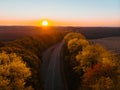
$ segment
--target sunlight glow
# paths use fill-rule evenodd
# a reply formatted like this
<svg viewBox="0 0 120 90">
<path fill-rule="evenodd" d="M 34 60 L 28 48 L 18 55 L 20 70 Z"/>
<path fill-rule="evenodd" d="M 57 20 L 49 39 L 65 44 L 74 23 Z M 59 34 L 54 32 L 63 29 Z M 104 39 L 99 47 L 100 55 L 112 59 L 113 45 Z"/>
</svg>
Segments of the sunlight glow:
<svg viewBox="0 0 120 90">
<path fill-rule="evenodd" d="M 42 26 L 48 26 L 48 21 L 47 20 L 43 20 L 42 22 Z"/>
</svg>

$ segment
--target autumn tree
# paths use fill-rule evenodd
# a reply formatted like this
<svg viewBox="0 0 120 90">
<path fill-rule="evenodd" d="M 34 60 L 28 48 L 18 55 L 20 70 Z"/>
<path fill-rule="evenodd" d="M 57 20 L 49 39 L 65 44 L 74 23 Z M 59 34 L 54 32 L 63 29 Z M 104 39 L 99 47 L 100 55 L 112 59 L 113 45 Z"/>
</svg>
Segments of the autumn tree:
<svg viewBox="0 0 120 90">
<path fill-rule="evenodd" d="M 75 39 L 73 38 L 82 39 L 86 39 L 83 35 L 79 33 L 71 32 L 72 33 L 68 33 L 64 38 L 64 44 L 66 44 L 67 45 L 69 41 L 70 40 Z"/>
<path fill-rule="evenodd" d="M 69 90 L 78 90 L 76 89 L 85 90 L 119 90 L 120 86 L 119 79 L 120 81 L 120 65 L 119 61 L 114 54 L 108 51 L 103 47 L 101 45 L 95 44 L 91 44 L 86 40 L 84 36 L 80 36 L 82 35 L 78 33 L 68 33 L 64 38 L 64 43 L 66 47 L 64 48 L 65 52 L 67 51 L 69 52 L 65 53 L 65 60 L 64 62 L 67 69 L 66 71 L 69 78 L 67 79 L 71 79 L 69 81 L 70 84 L 69 85 L 71 89 Z M 73 83 L 74 82 L 76 83 Z"/>
<path fill-rule="evenodd" d="M 82 48 L 87 47 L 85 46 L 89 45 L 89 42 L 87 41 L 88 40 L 75 38 L 68 41 L 68 50 L 72 53 L 79 52 L 77 51 L 82 51 Z"/>
<path fill-rule="evenodd" d="M 32 90 L 32 87 L 28 86 L 25 86 L 26 82 L 25 82 L 29 77 L 30 79 L 31 73 L 30 68 L 28 68 L 24 62 L 23 62 L 21 57 L 17 56 L 15 53 L 7 54 L 7 53 L 3 51 L 4 52 L 0 53 L 0 90 L 25 90 L 27 89 Z"/>
<path fill-rule="evenodd" d="M 69 33 L 65 36 L 63 42 L 64 40 L 64 53 L 65 57 L 64 64 L 65 62 L 65 67 L 69 68 L 65 70 L 67 75 L 66 79 L 69 81 L 68 84 L 70 86 L 72 86 L 68 89 L 71 90 L 76 90 L 78 87 L 80 83 L 80 79 L 79 76 L 83 73 L 79 72 L 81 73 L 75 72 L 74 67 L 77 66 L 78 66 L 78 62 L 76 62 L 75 56 L 77 55 L 79 50 L 81 51 L 83 48 L 84 47 L 86 47 L 89 43 L 86 39 L 82 34 L 78 33 L 70 32 L 72 33 Z M 75 82 L 74 84 L 72 83 Z"/>
<path fill-rule="evenodd" d="M 79 65 L 75 67 L 76 71 L 80 72 L 78 70 L 82 68 L 84 72 L 83 79 L 83 85 L 84 89 L 87 88 L 87 89 L 96 90 L 118 90 L 117 86 L 119 86 L 118 83 L 120 73 L 118 71 L 118 65 L 116 61 L 116 57 L 111 53 L 105 50 L 102 46 L 98 45 L 91 45 L 87 46 L 87 47 L 83 49 L 83 51 L 76 56 L 76 59 L 79 63 Z"/>
</svg>

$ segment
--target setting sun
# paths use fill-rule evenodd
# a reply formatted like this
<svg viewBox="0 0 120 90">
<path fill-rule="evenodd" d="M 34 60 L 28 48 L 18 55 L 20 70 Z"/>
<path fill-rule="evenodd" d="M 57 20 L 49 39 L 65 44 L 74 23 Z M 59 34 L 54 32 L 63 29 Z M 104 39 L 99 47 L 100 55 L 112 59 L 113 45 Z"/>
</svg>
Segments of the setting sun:
<svg viewBox="0 0 120 90">
<path fill-rule="evenodd" d="M 47 20 L 43 20 L 42 22 L 42 26 L 48 26 L 48 21 Z"/>
</svg>

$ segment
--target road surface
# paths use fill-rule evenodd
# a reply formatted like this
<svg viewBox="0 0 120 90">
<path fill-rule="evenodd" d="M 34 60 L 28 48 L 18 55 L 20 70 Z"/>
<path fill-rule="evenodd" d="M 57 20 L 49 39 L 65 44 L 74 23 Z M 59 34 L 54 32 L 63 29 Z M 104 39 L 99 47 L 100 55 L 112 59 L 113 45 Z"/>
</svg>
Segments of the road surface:
<svg viewBox="0 0 120 90">
<path fill-rule="evenodd" d="M 62 69 L 63 70 L 61 66 L 62 62 L 61 63 L 62 59 L 62 48 L 63 44 L 62 42 L 60 43 L 55 45 L 50 48 L 44 52 L 42 60 L 43 60 L 42 68 L 43 72 L 44 81 L 45 85 L 45 90 L 66 90 L 65 87 L 65 82 L 63 78 L 63 73 Z"/>
</svg>

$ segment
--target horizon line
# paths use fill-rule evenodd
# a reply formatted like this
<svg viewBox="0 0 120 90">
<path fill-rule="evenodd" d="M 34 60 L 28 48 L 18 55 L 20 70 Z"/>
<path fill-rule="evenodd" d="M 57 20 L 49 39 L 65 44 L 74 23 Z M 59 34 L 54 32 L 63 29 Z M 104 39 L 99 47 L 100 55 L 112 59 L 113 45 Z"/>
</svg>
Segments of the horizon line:
<svg viewBox="0 0 120 90">
<path fill-rule="evenodd" d="M 70 25 L 60 25 L 56 26 L 52 25 L 54 26 L 46 26 L 49 27 L 72 27 L 70 28 L 74 27 L 72 28 L 76 27 L 80 27 L 78 28 L 83 27 L 99 27 L 102 28 L 100 27 L 105 28 L 113 28 L 111 27 L 116 28 L 120 28 L 120 26 L 81 26 L 75 25 L 77 26 L 73 25 L 74 26 Z M 32 25 L 0 25 L 0 27 L 42 27 L 44 26 Z"/>
</svg>

